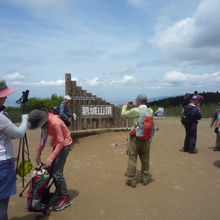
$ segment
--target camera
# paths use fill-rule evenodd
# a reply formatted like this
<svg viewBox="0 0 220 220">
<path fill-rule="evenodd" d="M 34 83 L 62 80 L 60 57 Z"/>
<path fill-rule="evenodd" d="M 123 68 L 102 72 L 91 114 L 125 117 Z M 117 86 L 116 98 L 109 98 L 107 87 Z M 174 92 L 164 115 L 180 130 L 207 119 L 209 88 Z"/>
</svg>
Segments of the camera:
<svg viewBox="0 0 220 220">
<path fill-rule="evenodd" d="M 29 90 L 24 91 L 22 92 L 22 96 L 16 101 L 17 104 L 21 104 L 23 108 L 23 113 L 26 113 L 27 106 L 28 104 L 28 100 Z"/>
<path fill-rule="evenodd" d="M 127 109 L 129 110 L 135 107 L 134 103 L 132 101 L 128 101 Z"/>
<path fill-rule="evenodd" d="M 17 104 L 22 104 L 20 103 L 25 104 L 27 104 L 28 100 L 29 90 L 25 90 L 27 91 L 23 91 L 22 94 L 21 98 L 16 101 Z"/>
</svg>

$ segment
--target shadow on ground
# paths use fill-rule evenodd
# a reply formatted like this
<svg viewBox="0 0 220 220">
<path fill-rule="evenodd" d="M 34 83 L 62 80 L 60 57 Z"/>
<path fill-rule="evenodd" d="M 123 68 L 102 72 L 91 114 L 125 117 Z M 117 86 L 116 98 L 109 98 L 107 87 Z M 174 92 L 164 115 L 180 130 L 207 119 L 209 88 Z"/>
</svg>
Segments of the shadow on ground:
<svg viewBox="0 0 220 220">
<path fill-rule="evenodd" d="M 71 189 L 69 191 L 70 198 L 71 202 L 73 199 L 79 195 L 79 192 L 75 190 Z"/>
<path fill-rule="evenodd" d="M 220 168 L 220 160 L 216 160 L 218 161 L 214 161 L 214 165 L 219 168 Z"/>
<path fill-rule="evenodd" d="M 34 214 L 29 214 L 25 216 L 19 217 L 14 217 L 9 220 L 29 220 L 33 219 L 38 220 L 48 220 L 49 218 L 49 216 L 44 215 L 40 214 L 36 214 L 32 213 Z"/>
</svg>

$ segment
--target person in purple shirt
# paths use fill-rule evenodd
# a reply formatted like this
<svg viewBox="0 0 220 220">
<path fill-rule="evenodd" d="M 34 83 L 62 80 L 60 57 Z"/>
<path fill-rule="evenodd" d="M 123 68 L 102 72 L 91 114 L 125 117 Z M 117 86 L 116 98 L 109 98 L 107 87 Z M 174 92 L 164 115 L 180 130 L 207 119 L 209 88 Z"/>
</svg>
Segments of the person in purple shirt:
<svg viewBox="0 0 220 220">
<path fill-rule="evenodd" d="M 197 107 L 200 107 L 201 102 L 204 100 L 204 97 L 198 94 L 198 91 L 194 91 L 193 97 L 194 96 L 198 97 L 198 102 Z"/>
</svg>

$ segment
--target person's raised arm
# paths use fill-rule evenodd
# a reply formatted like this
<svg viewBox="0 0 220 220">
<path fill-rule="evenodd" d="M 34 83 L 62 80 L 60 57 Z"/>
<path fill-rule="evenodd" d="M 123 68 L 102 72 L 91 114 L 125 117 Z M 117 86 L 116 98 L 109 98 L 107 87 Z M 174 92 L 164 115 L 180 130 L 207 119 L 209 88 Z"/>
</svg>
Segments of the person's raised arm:
<svg viewBox="0 0 220 220">
<path fill-rule="evenodd" d="M 22 121 L 19 127 L 18 127 L 12 123 L 9 124 L 5 130 L 5 133 L 12 138 L 23 138 L 25 134 L 27 128 L 27 124 L 28 116 L 29 115 L 26 114 L 22 115 Z"/>
</svg>

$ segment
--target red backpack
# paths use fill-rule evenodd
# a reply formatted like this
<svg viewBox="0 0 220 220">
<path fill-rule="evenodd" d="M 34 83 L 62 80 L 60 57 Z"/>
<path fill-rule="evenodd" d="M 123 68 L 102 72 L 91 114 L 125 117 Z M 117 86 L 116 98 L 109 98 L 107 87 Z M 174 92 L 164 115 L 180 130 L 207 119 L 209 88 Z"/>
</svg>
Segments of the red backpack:
<svg viewBox="0 0 220 220">
<path fill-rule="evenodd" d="M 149 109 L 140 109 L 140 112 L 137 125 L 137 128 L 135 129 L 136 133 L 136 138 L 140 140 L 149 140 L 152 136 L 154 126 L 153 117 L 149 111 Z"/>
<path fill-rule="evenodd" d="M 42 168 L 37 168 L 33 171 L 33 175 L 30 183 L 30 187 L 27 193 L 27 205 L 28 211 L 39 212 L 44 213 L 42 214 L 48 215 L 49 213 L 49 207 L 48 205 L 52 195 L 49 191 L 51 184 L 49 187 L 48 185 L 51 178 L 49 172 L 46 170 Z"/>
</svg>

